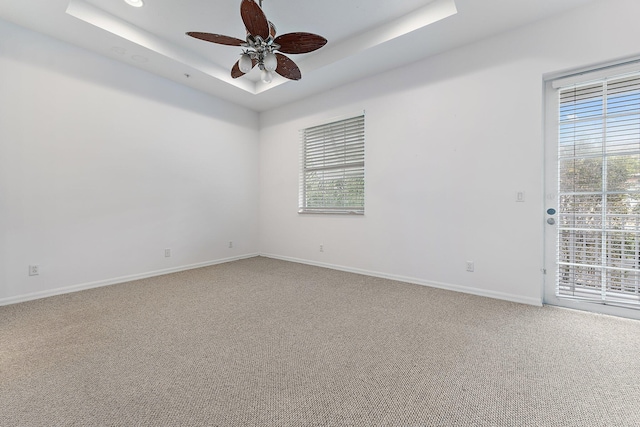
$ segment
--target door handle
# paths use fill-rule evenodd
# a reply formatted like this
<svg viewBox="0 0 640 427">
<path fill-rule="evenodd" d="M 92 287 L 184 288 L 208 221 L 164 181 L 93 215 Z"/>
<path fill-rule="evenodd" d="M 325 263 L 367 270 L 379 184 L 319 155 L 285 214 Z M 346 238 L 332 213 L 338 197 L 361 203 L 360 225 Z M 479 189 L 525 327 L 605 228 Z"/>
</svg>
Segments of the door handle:
<svg viewBox="0 0 640 427">
<path fill-rule="evenodd" d="M 545 212 L 550 216 L 552 216 L 556 214 L 556 210 L 554 208 L 550 208 Z M 555 219 L 551 217 L 552 218 L 548 218 L 546 222 L 550 225 L 554 225 L 556 221 L 555 220 Z"/>
</svg>

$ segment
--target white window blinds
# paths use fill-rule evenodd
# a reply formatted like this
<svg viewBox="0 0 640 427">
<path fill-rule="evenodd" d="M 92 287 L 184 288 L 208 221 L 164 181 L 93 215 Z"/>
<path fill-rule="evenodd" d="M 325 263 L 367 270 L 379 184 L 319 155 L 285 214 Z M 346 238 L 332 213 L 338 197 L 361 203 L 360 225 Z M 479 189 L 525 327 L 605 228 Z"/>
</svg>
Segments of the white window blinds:
<svg viewBox="0 0 640 427">
<path fill-rule="evenodd" d="M 557 295 L 610 304 L 640 306 L 640 72 L 560 87 L 558 94 L 559 110 L 558 139 L 559 219 L 557 257 L 558 266 Z"/>
<path fill-rule="evenodd" d="M 299 198 L 299 213 L 321 213 L 364 214 L 364 114 L 360 116 L 308 128 L 301 131 L 302 142 L 301 153 L 301 164 Z"/>
</svg>

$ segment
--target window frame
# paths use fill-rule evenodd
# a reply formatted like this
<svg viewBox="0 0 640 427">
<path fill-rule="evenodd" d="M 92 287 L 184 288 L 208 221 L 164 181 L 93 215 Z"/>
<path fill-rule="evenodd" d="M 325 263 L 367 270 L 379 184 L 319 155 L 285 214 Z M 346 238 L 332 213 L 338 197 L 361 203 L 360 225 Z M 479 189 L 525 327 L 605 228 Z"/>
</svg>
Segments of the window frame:
<svg viewBox="0 0 640 427">
<path fill-rule="evenodd" d="M 350 215 L 364 215 L 365 209 L 365 113 L 363 111 L 356 114 L 330 120 L 317 125 L 307 127 L 300 130 L 299 202 L 298 207 L 298 214 L 327 214 Z M 310 173 L 321 173 L 329 176 L 318 180 L 319 185 L 325 181 L 332 181 L 347 180 L 347 185 L 341 190 L 316 190 L 316 196 L 320 196 L 322 203 L 310 203 L 308 177 Z M 338 203 L 338 200 L 344 201 L 347 196 L 357 203 L 350 204 Z"/>
</svg>

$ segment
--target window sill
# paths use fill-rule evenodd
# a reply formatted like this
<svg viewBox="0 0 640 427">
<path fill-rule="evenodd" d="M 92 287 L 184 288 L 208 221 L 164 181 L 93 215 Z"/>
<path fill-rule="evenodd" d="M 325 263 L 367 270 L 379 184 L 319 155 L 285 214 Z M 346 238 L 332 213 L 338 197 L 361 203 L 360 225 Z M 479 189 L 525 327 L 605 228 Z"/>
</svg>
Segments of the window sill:
<svg viewBox="0 0 640 427">
<path fill-rule="evenodd" d="M 343 210 L 335 209 L 301 209 L 297 212 L 300 214 L 320 214 L 343 215 L 352 215 L 363 216 L 365 211 L 359 210 L 347 209 Z"/>
</svg>

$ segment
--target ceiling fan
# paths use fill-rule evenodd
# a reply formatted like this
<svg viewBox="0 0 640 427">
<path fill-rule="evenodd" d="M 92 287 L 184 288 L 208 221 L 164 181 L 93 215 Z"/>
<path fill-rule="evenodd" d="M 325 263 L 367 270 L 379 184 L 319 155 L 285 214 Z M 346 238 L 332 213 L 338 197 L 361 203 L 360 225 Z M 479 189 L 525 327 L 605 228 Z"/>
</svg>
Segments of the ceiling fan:
<svg viewBox="0 0 640 427">
<path fill-rule="evenodd" d="M 267 20 L 266 16 L 262 10 L 262 0 L 259 5 L 253 0 L 242 0 L 240 7 L 241 16 L 247 31 L 246 40 L 223 35 L 199 32 L 186 32 L 189 36 L 206 41 L 229 46 L 239 46 L 244 48 L 240 58 L 231 69 L 231 78 L 237 78 L 249 72 L 257 65 L 261 71 L 262 82 L 268 83 L 272 82 L 272 71 L 288 79 L 300 80 L 302 76 L 299 68 L 292 60 L 282 53 L 299 54 L 312 52 L 324 46 L 327 42 L 325 38 L 315 34 L 303 32 L 288 33 L 276 37 L 276 29 L 274 24 Z"/>
</svg>

